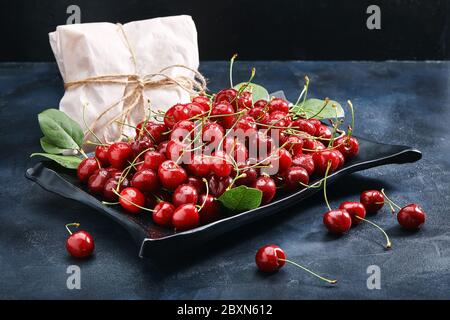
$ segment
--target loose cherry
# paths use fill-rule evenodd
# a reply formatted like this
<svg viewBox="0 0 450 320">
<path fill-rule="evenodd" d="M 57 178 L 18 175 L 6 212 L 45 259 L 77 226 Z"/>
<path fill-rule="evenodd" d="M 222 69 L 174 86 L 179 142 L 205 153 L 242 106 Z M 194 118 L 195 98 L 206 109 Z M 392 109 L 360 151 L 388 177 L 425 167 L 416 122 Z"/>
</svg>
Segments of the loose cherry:
<svg viewBox="0 0 450 320">
<path fill-rule="evenodd" d="M 341 234 L 345 233 L 350 230 L 352 223 L 352 219 L 349 213 L 345 210 L 340 209 L 338 210 L 331 210 L 325 213 L 323 217 L 323 222 L 327 229 L 332 233 L 337 234 Z"/>
<path fill-rule="evenodd" d="M 119 204 L 128 212 L 133 213 L 135 214 L 140 212 L 145 205 L 146 201 L 145 197 L 139 190 L 139 189 L 133 187 L 129 187 L 124 189 L 120 192 Z"/>
<path fill-rule="evenodd" d="M 94 158 L 86 158 L 82 160 L 78 166 L 77 171 L 77 175 L 78 179 L 82 182 L 87 182 L 91 175 L 92 175 L 100 168 L 100 164 L 98 160 Z"/>
<path fill-rule="evenodd" d="M 173 215 L 175 211 L 175 207 L 170 203 L 165 201 L 160 202 L 155 205 L 152 215 L 153 220 L 156 224 L 167 227 L 172 226 L 172 221 Z"/>
<path fill-rule="evenodd" d="M 93 238 L 87 231 L 81 230 L 73 233 L 69 228 L 70 226 L 74 226 L 78 228 L 81 225 L 78 223 L 70 223 L 65 226 L 70 235 L 66 242 L 66 248 L 69 253 L 72 257 L 80 258 L 84 258 L 91 255 L 94 250 L 94 242 Z"/>
<path fill-rule="evenodd" d="M 132 148 L 129 143 L 123 142 L 117 142 L 112 144 L 109 148 L 108 153 L 108 160 L 112 167 L 119 169 L 123 169 L 128 163 L 128 161 L 132 160 L 133 155 L 133 151 Z"/>
<path fill-rule="evenodd" d="M 376 190 L 369 190 L 362 192 L 360 196 L 360 201 L 364 206 L 366 210 L 367 213 L 375 213 L 380 210 L 383 206 L 385 201 L 384 195 L 380 191 Z"/>
<path fill-rule="evenodd" d="M 255 183 L 255 188 L 261 190 L 263 195 L 262 196 L 262 204 L 266 204 L 270 202 L 274 197 L 276 192 L 276 185 L 273 179 L 267 175 L 263 175 L 258 178 Z"/>
<path fill-rule="evenodd" d="M 185 204 L 196 204 L 198 199 L 198 193 L 196 188 L 191 185 L 187 184 L 182 184 L 176 188 L 172 196 L 172 202 L 175 207 L 178 207 Z"/>
<path fill-rule="evenodd" d="M 351 216 L 352 220 L 352 225 L 356 225 L 360 223 L 361 223 L 362 219 L 364 219 L 366 215 L 366 210 L 363 204 L 359 202 L 355 202 L 345 201 L 347 202 L 342 202 L 339 207 L 339 209 L 347 211 L 350 216 Z"/>
<path fill-rule="evenodd" d="M 176 231 L 182 231 L 192 229 L 198 226 L 200 221 L 200 216 L 196 207 L 194 204 L 184 204 L 177 208 L 174 213 L 172 219 L 172 223 Z"/>
<path fill-rule="evenodd" d="M 187 177 L 186 171 L 180 166 L 171 160 L 167 160 L 161 164 L 158 170 L 158 176 L 162 185 L 166 188 L 170 190 L 174 190 L 178 186 L 186 181 Z"/>
<path fill-rule="evenodd" d="M 419 229 L 425 222 L 426 218 L 426 214 L 420 206 L 416 204 L 410 204 L 400 209 L 397 215 L 397 219 L 399 223 L 403 228 L 408 229 Z"/>
<path fill-rule="evenodd" d="M 330 284 L 336 284 L 338 280 L 332 280 L 325 278 L 310 270 L 292 261 L 287 259 L 285 253 L 279 246 L 273 245 L 267 245 L 260 248 L 257 252 L 255 257 L 255 261 L 258 268 L 262 271 L 268 273 L 272 273 L 277 271 L 283 267 L 286 262 L 291 264 Z"/>
</svg>

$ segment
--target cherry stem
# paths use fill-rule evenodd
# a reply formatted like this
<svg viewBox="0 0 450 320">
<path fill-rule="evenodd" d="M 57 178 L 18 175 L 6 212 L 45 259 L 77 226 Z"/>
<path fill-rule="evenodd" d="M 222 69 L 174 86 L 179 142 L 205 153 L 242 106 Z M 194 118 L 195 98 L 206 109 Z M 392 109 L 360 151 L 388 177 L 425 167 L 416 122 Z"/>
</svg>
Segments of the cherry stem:
<svg viewBox="0 0 450 320">
<path fill-rule="evenodd" d="M 354 110 L 352 102 L 349 100 L 348 99 L 347 103 L 351 112 L 351 125 L 348 130 L 348 137 L 349 139 L 352 135 L 354 126 L 355 119 L 354 114 Z"/>
<path fill-rule="evenodd" d="M 206 203 L 209 193 L 209 188 L 208 181 L 204 178 L 202 178 L 202 180 L 205 184 L 206 188 L 206 195 L 204 200 L 202 204 L 198 210 L 199 213 L 203 208 Z"/>
<path fill-rule="evenodd" d="M 102 204 L 107 205 L 111 205 L 112 206 L 113 205 L 117 205 L 121 203 L 119 202 L 112 202 L 102 201 Z"/>
<path fill-rule="evenodd" d="M 234 54 L 231 59 L 230 62 L 229 75 L 230 85 L 232 89 L 233 87 L 233 75 L 232 77 L 233 71 L 233 67 L 234 61 L 237 57 L 237 54 Z"/>
<path fill-rule="evenodd" d="M 386 232 L 379 226 L 375 223 L 371 221 L 360 217 L 356 215 L 355 216 L 355 217 L 362 221 L 366 222 L 372 225 L 380 230 L 384 235 L 386 239 L 386 244 L 385 248 L 388 249 L 390 249 L 392 246 L 392 244 Z"/>
<path fill-rule="evenodd" d="M 309 80 L 308 76 L 305 75 L 305 84 L 302 91 L 301 92 L 297 100 L 294 105 L 298 105 L 298 104 L 304 94 L 304 97 L 302 105 L 303 106 L 306 99 L 306 97 L 308 89 L 309 84 Z"/>
<path fill-rule="evenodd" d="M 395 212 L 395 210 L 392 206 L 396 207 L 397 209 L 401 210 L 401 207 L 398 205 L 387 196 L 384 190 L 384 187 L 382 190 L 381 188 L 381 192 L 385 198 L 388 202 L 388 203 L 391 207 L 392 211 Z"/>
<path fill-rule="evenodd" d="M 90 127 L 89 125 L 88 127 L 85 117 L 85 110 L 88 104 L 89 103 L 84 103 L 83 105 L 82 114 L 82 118 L 83 122 L 89 133 L 97 139 L 99 143 L 102 143 L 101 139 L 100 139 Z"/>
<path fill-rule="evenodd" d="M 323 185 L 324 197 L 326 204 L 330 212 L 332 210 L 327 197 L 327 190 L 326 192 L 327 183 L 328 173 L 332 163 L 330 162 L 332 161 L 328 161 L 327 170 L 326 168 L 325 176 L 323 181 Z"/>
<path fill-rule="evenodd" d="M 69 227 L 73 226 L 77 228 L 81 225 L 78 223 L 68 223 L 70 224 L 66 224 L 65 227 L 66 229 L 69 233 L 71 235 L 73 234 L 71 230 L 70 231 Z"/>
<path fill-rule="evenodd" d="M 314 272 L 299 264 L 290 260 L 286 259 L 278 258 L 278 260 L 286 262 L 291 264 L 295 266 L 300 268 L 305 271 L 326 282 L 332 284 L 336 284 L 337 282 L 337 280 L 331 280 L 321 276 Z"/>
<path fill-rule="evenodd" d="M 82 148 L 78 149 L 81 154 L 86 158 L 88 158 L 87 154 L 86 154 Z"/>
<path fill-rule="evenodd" d="M 311 119 L 317 117 L 325 108 L 328 104 L 329 102 L 329 98 L 325 98 L 325 102 L 324 104 L 318 112 L 312 116 L 308 117 L 308 119 Z"/>
</svg>

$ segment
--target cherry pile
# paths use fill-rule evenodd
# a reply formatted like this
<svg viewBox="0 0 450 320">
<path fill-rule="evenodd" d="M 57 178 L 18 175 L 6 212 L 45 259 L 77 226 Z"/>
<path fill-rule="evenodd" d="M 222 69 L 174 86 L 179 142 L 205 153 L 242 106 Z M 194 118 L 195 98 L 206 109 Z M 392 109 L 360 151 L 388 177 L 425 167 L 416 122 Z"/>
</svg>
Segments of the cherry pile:
<svg viewBox="0 0 450 320">
<path fill-rule="evenodd" d="M 104 204 L 120 204 L 129 214 L 138 214 L 144 211 L 152 212 L 153 220 L 156 224 L 181 230 L 191 229 L 221 218 L 223 213 L 217 199 L 228 189 L 243 185 L 262 191 L 262 204 L 270 203 L 279 189 L 292 190 L 307 187 L 311 176 L 323 177 L 329 163 L 328 173 L 338 170 L 346 160 L 356 156 L 359 148 L 357 139 L 343 131 L 338 131 L 313 118 L 308 119 L 292 113 L 289 103 L 280 97 L 252 102 L 252 92 L 230 88 L 219 91 L 216 95 L 201 95 L 194 97 L 190 103 L 174 105 L 165 112 L 155 112 L 137 126 L 135 138 L 107 145 L 100 142 L 96 144 L 95 156 L 84 159 L 79 165 L 77 173 L 80 181 L 87 184 L 88 192 L 104 200 Z M 251 154 L 253 143 L 267 151 L 265 155 Z M 239 130 L 247 134 L 245 139 L 231 133 Z M 267 173 L 265 169 L 274 167 L 278 170 Z"/>
</svg>

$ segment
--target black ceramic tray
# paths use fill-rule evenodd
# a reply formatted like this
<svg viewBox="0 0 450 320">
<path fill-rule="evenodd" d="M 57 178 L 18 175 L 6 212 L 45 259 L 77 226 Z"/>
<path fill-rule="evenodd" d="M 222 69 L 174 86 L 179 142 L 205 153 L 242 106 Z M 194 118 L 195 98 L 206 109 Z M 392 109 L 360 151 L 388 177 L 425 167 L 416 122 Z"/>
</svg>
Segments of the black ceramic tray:
<svg viewBox="0 0 450 320">
<path fill-rule="evenodd" d="M 105 206 L 98 199 L 86 192 L 84 187 L 80 185 L 73 170 L 68 170 L 48 161 L 43 161 L 26 171 L 26 177 L 37 183 L 46 190 L 91 206 L 114 220 L 123 226 L 140 246 L 139 256 L 148 257 L 155 253 L 172 250 L 179 251 L 205 242 L 220 235 L 270 215 L 278 213 L 285 208 L 303 200 L 320 190 L 319 188 L 310 188 L 287 194 L 280 195 L 271 203 L 249 211 L 227 217 L 219 221 L 187 231 L 176 233 L 172 230 L 160 227 L 154 224 L 149 214 L 131 215 L 126 213 L 118 206 Z M 357 157 L 347 162 L 343 168 L 329 176 L 327 182 L 331 183 L 338 178 L 351 173 L 378 166 L 389 164 L 397 164 L 415 162 L 421 158 L 421 152 L 406 146 L 390 145 L 374 142 L 359 138 L 360 146 L 360 151 Z"/>
</svg>

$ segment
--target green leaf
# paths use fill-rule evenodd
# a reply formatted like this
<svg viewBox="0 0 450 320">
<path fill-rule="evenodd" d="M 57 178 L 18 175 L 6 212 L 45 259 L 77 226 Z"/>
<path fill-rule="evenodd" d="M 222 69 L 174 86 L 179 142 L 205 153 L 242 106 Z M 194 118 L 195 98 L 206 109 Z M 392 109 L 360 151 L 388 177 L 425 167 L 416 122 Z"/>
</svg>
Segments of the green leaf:
<svg viewBox="0 0 450 320">
<path fill-rule="evenodd" d="M 234 90 L 235 89 L 239 91 L 240 90 L 242 86 L 246 86 L 244 90 L 246 91 L 250 91 L 252 94 L 252 101 L 255 102 L 261 99 L 268 100 L 269 100 L 269 93 L 265 88 L 260 85 L 252 83 L 243 82 L 238 84 L 234 86 Z"/>
<path fill-rule="evenodd" d="M 56 162 L 62 166 L 66 168 L 73 169 L 77 169 L 79 164 L 82 160 L 81 158 L 74 156 L 69 156 L 57 155 L 45 153 L 34 153 L 29 157 L 38 156 L 42 156 L 50 159 Z"/>
<path fill-rule="evenodd" d="M 48 142 L 59 148 L 68 149 L 79 149 L 82 145 L 84 136 L 83 131 L 79 124 L 70 118 L 64 113 L 55 109 L 47 109 L 38 115 L 39 124 L 42 131 Z"/>
<path fill-rule="evenodd" d="M 291 107 L 291 112 L 298 115 L 302 116 L 306 118 L 325 119 L 336 119 L 336 113 L 338 118 L 342 118 L 346 115 L 341 105 L 337 102 L 333 100 L 329 100 L 324 108 L 325 100 L 312 98 L 306 100 L 304 104 L 295 105 Z M 333 107 L 335 104 L 336 108 Z"/>
<path fill-rule="evenodd" d="M 65 149 L 62 149 L 57 147 L 50 142 L 48 138 L 44 137 L 43 137 L 40 139 L 40 143 L 42 148 L 46 153 L 55 154 L 62 154 Z"/>
<path fill-rule="evenodd" d="M 230 189 L 221 195 L 218 199 L 225 207 L 231 210 L 240 212 L 253 209 L 259 207 L 261 203 L 262 197 L 262 192 L 258 189 L 252 188 L 242 185 L 235 188 Z"/>
</svg>

